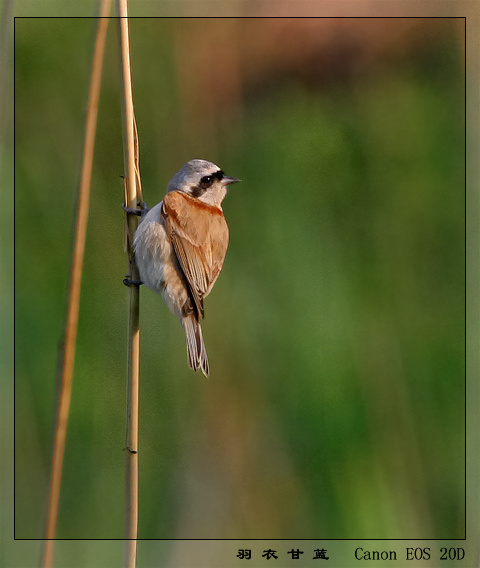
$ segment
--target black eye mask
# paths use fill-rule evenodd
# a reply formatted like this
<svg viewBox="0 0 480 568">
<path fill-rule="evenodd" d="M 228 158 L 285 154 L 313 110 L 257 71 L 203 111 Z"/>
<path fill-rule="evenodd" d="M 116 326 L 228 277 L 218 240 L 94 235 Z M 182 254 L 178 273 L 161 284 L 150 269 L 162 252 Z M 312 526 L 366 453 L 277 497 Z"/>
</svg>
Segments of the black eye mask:
<svg viewBox="0 0 480 568">
<path fill-rule="evenodd" d="M 220 181 L 224 177 L 224 173 L 221 169 L 212 174 L 202 177 L 197 187 L 193 188 L 191 192 L 194 197 L 198 197 L 204 193 L 216 180 Z"/>
</svg>

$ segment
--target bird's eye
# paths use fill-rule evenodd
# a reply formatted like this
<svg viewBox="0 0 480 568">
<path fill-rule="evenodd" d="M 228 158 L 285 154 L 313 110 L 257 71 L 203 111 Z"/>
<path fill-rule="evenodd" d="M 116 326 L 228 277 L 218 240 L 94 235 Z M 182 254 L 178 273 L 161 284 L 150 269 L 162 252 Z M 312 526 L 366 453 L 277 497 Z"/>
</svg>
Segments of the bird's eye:
<svg viewBox="0 0 480 568">
<path fill-rule="evenodd" d="M 202 185 L 206 186 L 210 185 L 213 181 L 213 176 L 211 175 L 207 176 L 202 177 L 201 182 Z"/>
</svg>

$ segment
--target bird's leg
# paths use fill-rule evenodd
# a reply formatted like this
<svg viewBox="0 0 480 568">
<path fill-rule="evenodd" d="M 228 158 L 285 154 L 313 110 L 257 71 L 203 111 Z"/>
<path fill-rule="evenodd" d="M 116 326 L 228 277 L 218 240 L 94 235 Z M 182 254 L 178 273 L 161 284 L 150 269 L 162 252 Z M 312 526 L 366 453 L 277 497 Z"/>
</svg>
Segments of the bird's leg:
<svg viewBox="0 0 480 568">
<path fill-rule="evenodd" d="M 146 203 L 144 201 L 142 209 L 133 209 L 128 207 L 124 204 L 122 204 L 122 207 L 124 211 L 128 214 L 139 216 L 142 216 L 148 213 L 149 209 Z"/>
<path fill-rule="evenodd" d="M 123 281 L 124 285 L 129 286 L 139 286 L 144 283 L 140 280 L 134 280 L 130 279 L 129 275 L 126 275 L 126 276 Z"/>
</svg>

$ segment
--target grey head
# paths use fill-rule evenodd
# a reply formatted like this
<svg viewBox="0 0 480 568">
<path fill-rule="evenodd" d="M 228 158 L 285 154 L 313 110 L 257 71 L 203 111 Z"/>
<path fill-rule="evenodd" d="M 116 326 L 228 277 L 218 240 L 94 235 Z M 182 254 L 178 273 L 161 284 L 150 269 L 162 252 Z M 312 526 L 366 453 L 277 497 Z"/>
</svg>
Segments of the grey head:
<svg viewBox="0 0 480 568">
<path fill-rule="evenodd" d="M 193 159 L 186 163 L 173 177 L 170 181 L 167 187 L 167 192 L 178 190 L 188 194 L 208 204 L 218 206 L 221 210 L 221 204 L 226 194 L 226 186 L 242 180 L 226 176 L 218 166 L 211 162 L 199 159 Z"/>
</svg>

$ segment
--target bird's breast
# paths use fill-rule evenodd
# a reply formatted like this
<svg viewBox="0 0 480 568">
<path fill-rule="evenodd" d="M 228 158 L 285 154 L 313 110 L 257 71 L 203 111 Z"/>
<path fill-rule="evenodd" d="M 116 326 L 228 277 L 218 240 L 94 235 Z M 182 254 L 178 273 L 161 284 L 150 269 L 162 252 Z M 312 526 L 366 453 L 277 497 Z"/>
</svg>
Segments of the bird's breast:
<svg viewBox="0 0 480 568">
<path fill-rule="evenodd" d="M 142 282 L 148 287 L 157 292 L 161 293 L 165 285 L 165 266 L 172 263 L 173 250 L 168 237 L 164 221 L 160 214 L 162 202 L 150 210 L 142 220 L 137 229 L 134 236 L 134 243 L 135 257 Z"/>
</svg>

